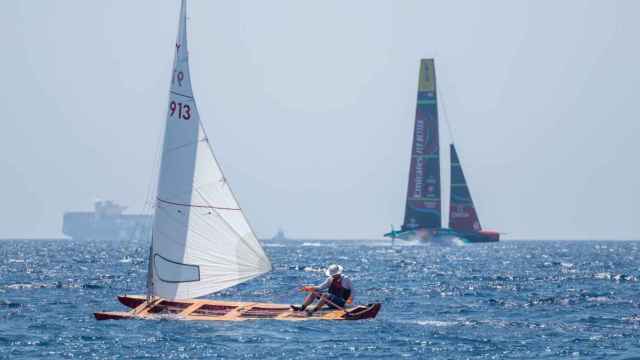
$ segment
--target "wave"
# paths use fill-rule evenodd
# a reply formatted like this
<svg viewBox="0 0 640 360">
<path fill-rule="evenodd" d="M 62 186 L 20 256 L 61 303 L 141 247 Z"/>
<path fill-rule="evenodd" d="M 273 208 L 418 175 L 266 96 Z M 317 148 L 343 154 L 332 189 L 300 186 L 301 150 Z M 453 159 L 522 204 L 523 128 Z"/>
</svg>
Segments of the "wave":
<svg viewBox="0 0 640 360">
<path fill-rule="evenodd" d="M 5 286 L 6 289 L 15 290 L 22 290 L 45 289 L 52 289 L 56 288 L 73 289 L 79 288 L 90 289 L 100 289 L 105 287 L 94 283 L 81 284 L 73 283 L 69 283 L 65 284 L 59 281 L 54 283 L 20 283 L 10 284 Z"/>
<path fill-rule="evenodd" d="M 611 300 L 609 297 L 605 296 L 595 296 L 591 297 L 587 296 L 586 299 L 586 301 L 591 302 L 596 302 L 601 303 L 610 302 Z"/>
<path fill-rule="evenodd" d="M 449 327 L 456 326 L 469 327 L 490 326 L 494 328 L 503 328 L 517 326 L 520 324 L 514 321 L 494 319 L 470 319 L 460 318 L 462 319 L 450 320 L 440 320 L 428 319 L 401 321 L 403 323 L 408 323 L 422 326 L 437 327 Z"/>
<path fill-rule="evenodd" d="M 0 307 L 15 308 L 21 307 L 22 305 L 21 303 L 13 302 L 5 300 L 0 300 Z"/>
<path fill-rule="evenodd" d="M 636 276 L 624 274 L 613 274 L 609 272 L 597 272 L 599 273 L 594 273 L 592 277 L 595 279 L 605 280 L 609 280 L 617 282 L 638 282 L 638 278 Z"/>
<path fill-rule="evenodd" d="M 100 289 L 104 288 L 104 286 L 93 283 L 87 283 L 89 284 L 84 284 L 80 286 L 84 289 Z"/>
<path fill-rule="evenodd" d="M 53 286 L 49 284 L 37 283 L 18 283 L 14 284 L 6 285 L 6 288 L 14 290 L 30 289 L 49 288 L 53 287 Z"/>
<path fill-rule="evenodd" d="M 415 320 L 414 323 L 419 325 L 426 326 L 445 327 L 457 325 L 460 323 L 456 321 L 452 321 L 432 320 Z"/>
<path fill-rule="evenodd" d="M 634 315 L 622 318 L 624 319 L 622 320 L 629 322 L 640 323 L 640 314 L 634 314 Z"/>
<path fill-rule="evenodd" d="M 309 247 L 319 247 L 326 246 L 326 245 L 318 243 L 306 242 L 305 242 L 300 246 Z"/>
</svg>

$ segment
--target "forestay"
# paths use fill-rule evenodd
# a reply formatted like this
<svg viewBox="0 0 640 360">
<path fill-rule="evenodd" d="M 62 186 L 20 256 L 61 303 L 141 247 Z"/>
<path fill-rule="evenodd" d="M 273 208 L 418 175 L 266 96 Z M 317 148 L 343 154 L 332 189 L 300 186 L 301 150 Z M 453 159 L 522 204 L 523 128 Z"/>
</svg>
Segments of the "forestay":
<svg viewBox="0 0 640 360">
<path fill-rule="evenodd" d="M 166 123 L 153 229 L 152 260 L 152 283 L 153 295 L 169 299 L 182 299 L 200 297 L 239 284 L 271 270 L 271 265 L 236 200 L 215 158 L 207 136 L 202 126 L 192 91 L 188 62 L 186 23 L 186 0 L 182 2 Z"/>
</svg>

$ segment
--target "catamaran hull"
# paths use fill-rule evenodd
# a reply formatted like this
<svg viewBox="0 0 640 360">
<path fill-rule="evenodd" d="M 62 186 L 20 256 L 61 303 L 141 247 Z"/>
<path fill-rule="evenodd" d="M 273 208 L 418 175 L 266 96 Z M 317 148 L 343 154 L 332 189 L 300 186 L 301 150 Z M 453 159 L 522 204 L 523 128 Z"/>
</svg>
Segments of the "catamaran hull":
<svg viewBox="0 0 640 360">
<path fill-rule="evenodd" d="M 383 236 L 409 241 L 417 241 L 424 243 L 442 244 L 443 245 L 453 243 L 456 239 L 460 239 L 463 243 L 479 243 L 498 242 L 500 234 L 492 231 L 466 232 L 450 229 L 443 228 L 441 229 L 427 229 L 419 228 L 421 229 L 398 231 L 394 231 L 386 234 Z"/>
<path fill-rule="evenodd" d="M 381 307 L 380 303 L 356 306 L 345 311 L 341 310 L 322 310 L 315 313 L 311 316 L 307 316 L 305 312 L 295 312 L 286 304 L 208 300 L 176 300 L 156 299 L 149 303 L 146 302 L 146 298 L 142 296 L 130 296 L 126 295 L 117 297 L 122 304 L 132 309 L 127 312 L 98 312 L 94 313 L 96 320 L 156 319 L 163 318 L 171 318 L 179 320 L 230 321 L 259 320 L 263 319 L 293 321 L 322 320 L 361 320 L 375 318 Z"/>
<path fill-rule="evenodd" d="M 500 234 L 496 232 L 488 232 L 480 231 L 482 232 L 468 233 L 463 233 L 460 235 L 462 239 L 469 243 L 477 243 L 494 242 L 498 242 Z"/>
</svg>

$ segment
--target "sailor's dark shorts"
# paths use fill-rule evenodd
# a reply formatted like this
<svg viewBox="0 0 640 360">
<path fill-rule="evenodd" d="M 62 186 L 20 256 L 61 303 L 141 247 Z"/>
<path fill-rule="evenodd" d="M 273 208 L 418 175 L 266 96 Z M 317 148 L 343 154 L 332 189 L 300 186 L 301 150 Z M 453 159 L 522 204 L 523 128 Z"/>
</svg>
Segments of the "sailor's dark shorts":
<svg viewBox="0 0 640 360">
<path fill-rule="evenodd" d="M 332 302 L 341 307 L 344 307 L 346 300 L 342 298 L 332 294 L 325 294 L 326 297 Z M 330 304 L 326 304 L 331 308 L 336 308 Z"/>
</svg>

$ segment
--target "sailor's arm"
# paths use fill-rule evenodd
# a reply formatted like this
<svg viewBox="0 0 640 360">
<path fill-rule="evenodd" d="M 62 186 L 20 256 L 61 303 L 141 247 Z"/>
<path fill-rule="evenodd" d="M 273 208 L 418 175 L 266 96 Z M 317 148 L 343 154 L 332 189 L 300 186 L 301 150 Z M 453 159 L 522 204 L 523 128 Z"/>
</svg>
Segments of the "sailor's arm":
<svg viewBox="0 0 640 360">
<path fill-rule="evenodd" d="M 331 282 L 331 278 L 329 278 L 319 285 L 304 285 L 303 288 L 304 289 L 308 290 L 306 291 L 312 290 L 317 291 L 327 289 L 330 287 Z"/>
<path fill-rule="evenodd" d="M 316 291 L 317 290 L 322 290 L 327 289 L 330 287 L 332 280 L 329 276 L 323 283 L 319 285 L 314 287 Z"/>
</svg>

